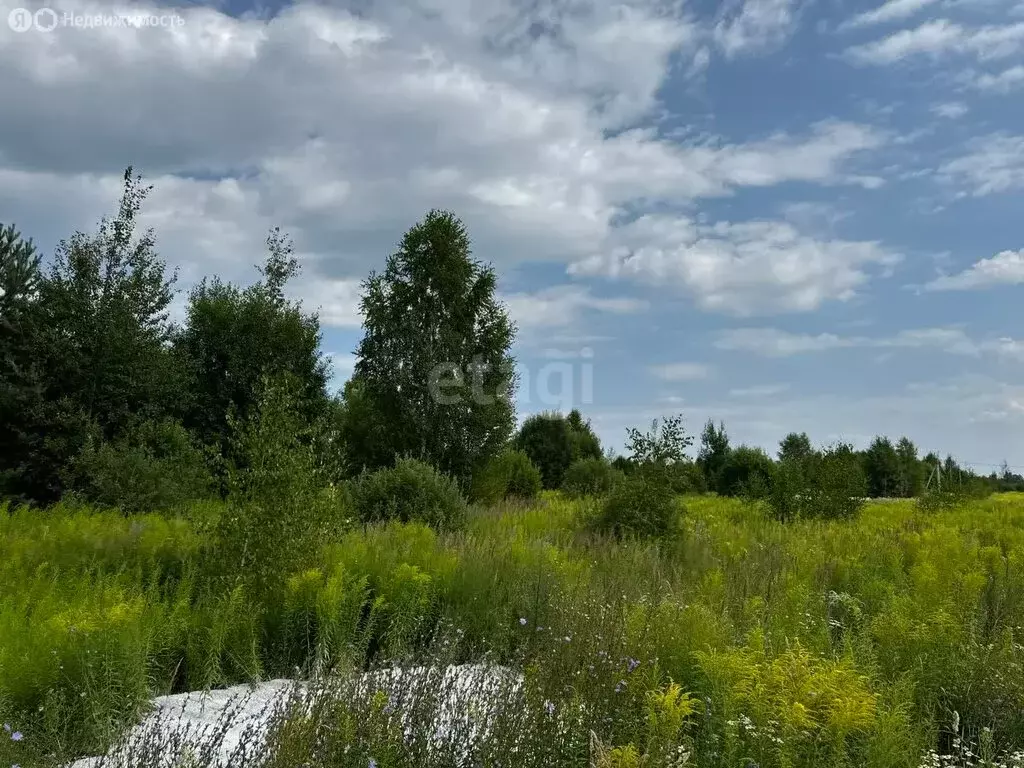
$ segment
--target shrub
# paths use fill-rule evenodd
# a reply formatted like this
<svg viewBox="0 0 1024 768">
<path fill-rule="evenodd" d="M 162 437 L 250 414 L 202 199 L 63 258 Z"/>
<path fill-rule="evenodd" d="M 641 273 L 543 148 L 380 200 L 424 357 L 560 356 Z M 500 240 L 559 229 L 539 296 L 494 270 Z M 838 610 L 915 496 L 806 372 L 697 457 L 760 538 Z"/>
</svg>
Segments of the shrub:
<svg viewBox="0 0 1024 768">
<path fill-rule="evenodd" d="M 123 437 L 113 442 L 89 439 L 69 468 L 68 476 L 75 495 L 104 506 L 116 507 L 127 513 L 163 511 L 188 501 L 204 497 L 211 493 L 212 481 L 202 450 L 194 444 L 188 432 L 177 421 L 141 421 L 128 430 Z"/>
<path fill-rule="evenodd" d="M 729 453 L 721 470 L 719 486 L 719 492 L 724 495 L 762 498 L 768 494 L 771 480 L 774 472 L 774 464 L 771 459 L 762 449 L 740 446 Z"/>
<path fill-rule="evenodd" d="M 601 507 L 596 523 L 598 529 L 618 537 L 664 537 L 675 531 L 678 511 L 675 497 L 663 467 L 660 471 L 648 469 L 628 476 L 615 486 Z"/>
<path fill-rule="evenodd" d="M 419 521 L 438 529 L 456 529 L 464 526 L 467 515 L 467 504 L 454 480 L 442 474 L 426 463 L 412 459 L 399 459 L 393 467 L 365 473 L 354 481 L 352 491 L 355 512 L 364 523 L 390 520 L 405 522 Z"/>
<path fill-rule="evenodd" d="M 572 462 L 580 459 L 601 457 L 600 442 L 588 424 L 577 410 L 573 410 L 567 418 L 558 413 L 542 413 L 533 415 L 526 419 L 515 438 L 515 447 L 523 451 L 540 471 L 545 489 L 556 489 L 561 487 L 564 474 Z"/>
<path fill-rule="evenodd" d="M 768 499 L 773 516 L 781 520 L 800 518 L 834 519 L 854 517 L 862 505 L 866 487 L 862 466 L 858 456 L 849 445 L 839 444 L 801 460 L 791 459 L 782 460 L 773 473 Z"/>
<path fill-rule="evenodd" d="M 538 495 L 542 487 L 541 473 L 532 463 L 527 455 L 521 451 L 507 451 L 488 460 L 475 476 L 472 488 L 472 495 L 475 500 L 485 503 L 493 504 L 508 498 L 533 499 Z"/>
<path fill-rule="evenodd" d="M 588 458 L 575 461 L 566 471 L 561 488 L 569 497 L 576 498 L 589 495 L 601 495 L 610 491 L 616 483 L 624 477 L 622 472 L 614 468 L 605 460 L 598 458 Z"/>
<path fill-rule="evenodd" d="M 704 474 L 699 465 L 692 461 L 684 460 L 675 462 L 666 466 L 665 471 L 672 491 L 677 494 L 698 493 L 703 493 L 708 490 Z"/>
</svg>

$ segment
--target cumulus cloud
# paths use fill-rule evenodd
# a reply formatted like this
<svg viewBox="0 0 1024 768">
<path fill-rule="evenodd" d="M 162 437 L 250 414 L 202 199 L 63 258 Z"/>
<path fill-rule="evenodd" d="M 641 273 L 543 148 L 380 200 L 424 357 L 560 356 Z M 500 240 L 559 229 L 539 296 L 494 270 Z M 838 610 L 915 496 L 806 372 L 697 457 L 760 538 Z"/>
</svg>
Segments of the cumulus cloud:
<svg viewBox="0 0 1024 768">
<path fill-rule="evenodd" d="M 624 238 L 641 246 L 624 245 L 577 262 L 570 267 L 572 274 L 630 278 L 651 284 L 675 286 L 689 292 L 704 309 L 740 316 L 781 312 L 810 311 L 831 300 L 849 300 L 869 279 L 868 267 L 892 266 L 900 257 L 873 242 L 816 239 L 802 234 L 789 222 L 763 221 L 706 225 L 647 214 L 624 228 Z"/>
<path fill-rule="evenodd" d="M 1002 285 L 1015 285 L 1024 284 L 1024 249 L 1016 251 L 1003 251 L 991 257 L 980 260 L 964 271 L 950 275 L 943 275 L 925 285 L 924 289 L 930 291 L 947 291 L 981 289 Z"/>
<path fill-rule="evenodd" d="M 1017 65 L 996 73 L 982 73 L 973 78 L 972 85 L 979 90 L 996 94 L 1005 93 L 1020 87 L 1024 87 L 1024 66 Z"/>
<path fill-rule="evenodd" d="M 588 311 L 622 314 L 636 313 L 648 308 L 645 301 L 627 297 L 595 297 L 588 288 L 575 285 L 563 285 L 545 288 L 538 291 L 507 294 L 501 297 L 507 308 L 511 317 L 521 329 L 540 329 L 549 330 L 574 325 Z"/>
<path fill-rule="evenodd" d="M 938 116 L 949 119 L 958 119 L 968 114 L 969 108 L 961 102 L 945 102 L 934 105 L 931 111 Z"/>
</svg>

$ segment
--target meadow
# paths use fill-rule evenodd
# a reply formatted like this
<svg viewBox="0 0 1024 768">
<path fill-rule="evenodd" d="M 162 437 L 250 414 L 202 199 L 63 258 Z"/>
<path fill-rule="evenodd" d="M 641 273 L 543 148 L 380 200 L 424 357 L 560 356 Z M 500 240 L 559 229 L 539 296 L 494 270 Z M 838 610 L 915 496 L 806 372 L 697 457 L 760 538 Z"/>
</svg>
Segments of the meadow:
<svg viewBox="0 0 1024 768">
<path fill-rule="evenodd" d="M 65 502 L 46 509 L 0 508 L 0 752 L 0 766 L 56 765 L 104 750 L 156 695 L 280 677 L 344 680 L 361 671 L 399 665 L 494 664 L 522 675 L 514 706 L 499 707 L 464 745 L 463 764 L 485 766 L 669 766 L 789 768 L 1024 765 L 1024 645 L 1024 494 L 1002 494 L 944 509 L 926 510 L 912 500 L 867 504 L 855 519 L 776 521 L 760 503 L 709 496 L 678 497 L 679 534 L 664 540 L 615 540 L 588 526 L 597 502 L 545 491 L 536 502 L 475 506 L 462 530 L 441 533 L 418 523 L 349 524 L 300 555 L 302 563 L 259 594 L 213 577 L 222 558 L 212 532 L 229 508 L 220 502 L 193 503 L 166 514 L 129 516 Z M 248 764 L 400 767 L 454 764 L 424 746 L 416 707 L 395 707 L 383 694 L 340 687 L 326 705 L 282 713 L 269 741 Z M 132 765 L 157 765 L 155 756 L 139 754 Z M 479 691 L 477 697 L 509 698 L 509 692 Z"/>
</svg>

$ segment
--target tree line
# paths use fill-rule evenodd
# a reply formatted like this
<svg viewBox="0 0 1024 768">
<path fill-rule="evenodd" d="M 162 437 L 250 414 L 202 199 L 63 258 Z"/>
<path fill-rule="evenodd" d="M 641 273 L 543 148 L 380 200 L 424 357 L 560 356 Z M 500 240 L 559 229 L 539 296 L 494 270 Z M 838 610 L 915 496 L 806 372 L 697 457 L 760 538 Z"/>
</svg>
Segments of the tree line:
<svg viewBox="0 0 1024 768">
<path fill-rule="evenodd" d="M 266 238 L 267 251 L 254 283 L 244 288 L 211 275 L 190 290 L 182 323 L 170 318 L 177 276 L 158 255 L 153 231 L 138 232 L 137 221 L 149 188 L 128 168 L 117 214 L 103 219 L 94 233 L 76 233 L 58 244 L 46 269 L 34 244 L 11 225 L 0 227 L 0 497 L 41 506 L 71 496 L 128 510 L 164 508 L 194 498 L 231 494 L 240 472 L 269 472 L 276 459 L 261 448 L 272 437 L 304 449 L 306 481 L 327 487 L 412 457 L 431 465 L 468 493 L 486 477 L 528 477 L 509 453 L 525 455 L 544 488 L 562 488 L 573 464 L 590 462 L 572 473 L 573 483 L 612 470 L 625 477 L 647 463 L 670 467 L 676 489 L 767 496 L 794 467 L 796 496 L 812 473 L 842 454 L 855 496 L 918 496 L 936 464 L 943 466 L 943 481 L 994 488 L 1024 487 L 1024 479 L 1009 472 L 984 479 L 932 454 L 920 459 L 911 440 L 878 438 L 864 452 L 845 447 L 814 450 L 805 434 L 786 436 L 776 458 L 748 446 L 732 447 L 723 425 L 706 424 L 695 461 L 684 452 L 692 442 L 679 419 L 665 419 L 649 433 L 630 430 L 631 456 L 615 458 L 605 453 L 583 414 L 536 414 L 516 430 L 514 361 L 511 354 L 516 328 L 497 297 L 494 268 L 474 258 L 463 222 L 447 211 L 432 211 L 406 233 L 383 267 L 365 279 L 360 306 L 364 331 L 353 375 L 340 393 L 329 393 L 330 368 L 317 315 L 286 296 L 286 287 L 300 269 L 289 239 L 276 228 Z"/>
</svg>

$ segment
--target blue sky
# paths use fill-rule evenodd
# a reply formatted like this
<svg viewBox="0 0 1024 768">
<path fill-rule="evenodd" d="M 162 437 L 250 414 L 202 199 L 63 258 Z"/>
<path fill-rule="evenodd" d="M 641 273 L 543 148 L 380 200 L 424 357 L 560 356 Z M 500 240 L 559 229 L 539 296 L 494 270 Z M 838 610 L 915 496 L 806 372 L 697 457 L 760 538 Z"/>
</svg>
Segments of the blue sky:
<svg viewBox="0 0 1024 768">
<path fill-rule="evenodd" d="M 907 435 L 925 449 L 950 453 L 986 472 L 1004 459 L 1024 467 L 1024 333 L 1020 329 L 1024 278 L 1024 4 L 1018 0 L 740 0 L 735 2 L 446 0 L 359 0 L 349 3 L 121 5 L 53 1 L 58 16 L 163 17 L 161 25 L 59 25 L 53 31 L 0 29 L 0 98 L 13 109 L 0 122 L 0 222 L 13 221 L 46 251 L 74 229 L 88 229 L 116 203 L 122 169 L 132 163 L 155 187 L 145 214 L 165 259 L 179 270 L 182 289 L 209 272 L 246 283 L 271 225 L 290 231 L 304 265 L 294 295 L 320 312 L 339 387 L 350 372 L 359 333 L 358 282 L 381 264 L 405 230 L 432 207 L 451 208 L 466 221 L 478 257 L 492 263 L 520 332 L 516 352 L 522 371 L 521 412 L 578 406 L 589 416 L 606 444 L 621 449 L 626 427 L 679 411 L 695 433 L 707 418 L 723 419 L 733 440 L 773 449 L 788 430 L 805 430 L 819 443 L 845 438 L 863 446 L 874 434 Z"/>
</svg>

